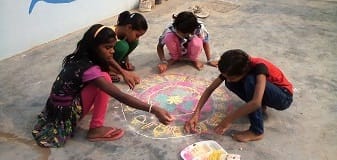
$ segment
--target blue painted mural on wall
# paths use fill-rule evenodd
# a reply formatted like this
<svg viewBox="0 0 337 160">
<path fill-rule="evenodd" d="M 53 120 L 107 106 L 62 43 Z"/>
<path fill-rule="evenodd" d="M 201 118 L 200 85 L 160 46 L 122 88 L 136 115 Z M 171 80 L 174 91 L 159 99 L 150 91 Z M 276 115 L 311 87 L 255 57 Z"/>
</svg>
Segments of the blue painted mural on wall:
<svg viewBox="0 0 337 160">
<path fill-rule="evenodd" d="M 58 3 L 69 3 L 74 1 L 76 0 L 32 0 L 29 8 L 29 13 L 30 15 L 34 7 L 37 2 L 42 1 L 49 3 L 55 3 L 53 4 Z"/>
</svg>

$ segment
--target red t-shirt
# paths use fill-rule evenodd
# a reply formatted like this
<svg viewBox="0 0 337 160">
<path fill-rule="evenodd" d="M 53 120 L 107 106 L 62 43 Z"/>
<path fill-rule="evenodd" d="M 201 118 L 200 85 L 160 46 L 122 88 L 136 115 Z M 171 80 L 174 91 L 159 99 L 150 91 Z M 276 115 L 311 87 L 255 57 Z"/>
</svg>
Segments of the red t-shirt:
<svg viewBox="0 0 337 160">
<path fill-rule="evenodd" d="M 266 60 L 261 58 L 251 57 L 250 60 L 253 66 L 253 68 L 260 64 L 264 64 L 267 68 L 268 71 L 267 80 L 268 81 L 280 87 L 287 89 L 289 92 L 289 93 L 293 94 L 293 86 L 287 79 L 281 70 L 270 62 Z"/>
</svg>

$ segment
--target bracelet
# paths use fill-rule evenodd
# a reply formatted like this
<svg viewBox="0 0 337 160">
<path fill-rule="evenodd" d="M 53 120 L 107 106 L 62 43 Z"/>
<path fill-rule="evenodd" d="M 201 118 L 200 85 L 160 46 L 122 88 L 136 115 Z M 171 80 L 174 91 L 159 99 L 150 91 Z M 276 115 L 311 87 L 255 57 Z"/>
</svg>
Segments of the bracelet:
<svg viewBox="0 0 337 160">
<path fill-rule="evenodd" d="M 162 60 L 161 63 L 164 64 L 168 64 L 168 61 L 166 60 Z"/>
<path fill-rule="evenodd" d="M 147 112 L 151 113 L 152 108 L 153 104 L 151 102 L 150 104 L 149 111 Z"/>
</svg>

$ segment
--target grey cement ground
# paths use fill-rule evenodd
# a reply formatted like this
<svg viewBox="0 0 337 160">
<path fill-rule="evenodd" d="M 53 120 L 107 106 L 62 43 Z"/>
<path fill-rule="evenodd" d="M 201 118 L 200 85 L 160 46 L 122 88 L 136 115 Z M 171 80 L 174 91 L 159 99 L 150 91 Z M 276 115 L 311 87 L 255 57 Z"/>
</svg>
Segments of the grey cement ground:
<svg viewBox="0 0 337 160">
<path fill-rule="evenodd" d="M 230 136 L 209 135 L 163 140 L 155 140 L 143 137 L 128 129 L 127 124 L 116 114 L 111 116 L 114 111 L 111 105 L 106 121 L 107 125 L 120 126 L 126 130 L 126 134 L 122 139 L 112 142 L 89 142 L 85 139 L 89 118 L 85 119 L 80 125 L 75 137 L 67 142 L 65 148 L 55 149 L 42 149 L 36 146 L 30 133 L 37 115 L 43 107 L 53 81 L 60 68 L 62 58 L 74 50 L 75 45 L 87 28 L 78 31 L 56 40 L 37 47 L 16 56 L 0 61 L 0 159 L 4 160 L 37 159 L 73 160 L 78 159 L 104 159 L 155 160 L 159 159 L 168 160 L 179 159 L 179 153 L 185 146 L 201 140 L 212 139 L 217 141 L 230 153 L 240 154 L 242 160 L 337 160 L 337 99 L 337 0 L 261 0 L 257 1 L 247 0 L 218 1 L 204 0 L 210 8 L 211 16 L 204 20 L 211 35 L 212 56 L 217 57 L 225 50 L 239 47 L 254 56 L 266 57 L 281 68 L 295 87 L 294 102 L 288 110 L 281 112 L 269 109 L 269 118 L 265 122 L 265 138 L 257 142 L 241 143 L 232 140 Z M 162 30 L 171 19 L 172 13 L 177 13 L 191 5 L 192 0 L 168 0 L 157 6 L 152 12 L 144 13 L 148 20 L 150 29 L 142 38 L 141 43 L 130 58 L 137 67 L 136 71 L 143 79 L 147 75 L 156 74 L 156 65 L 158 61 L 156 54 L 156 45 L 157 39 Z M 207 65 L 202 71 L 198 71 L 189 65 L 177 65 L 167 73 L 182 73 L 205 78 L 210 80 L 217 76 L 218 70 Z M 233 128 L 242 130 L 248 127 L 247 119 L 243 118 L 233 124 Z M 116 16 L 99 23 L 110 24 L 116 22 Z M 123 84 L 117 84 L 122 90 L 128 88 Z M 234 97 L 238 104 L 242 103 L 238 98 Z M 224 2 L 232 2 L 232 5 Z"/>
</svg>

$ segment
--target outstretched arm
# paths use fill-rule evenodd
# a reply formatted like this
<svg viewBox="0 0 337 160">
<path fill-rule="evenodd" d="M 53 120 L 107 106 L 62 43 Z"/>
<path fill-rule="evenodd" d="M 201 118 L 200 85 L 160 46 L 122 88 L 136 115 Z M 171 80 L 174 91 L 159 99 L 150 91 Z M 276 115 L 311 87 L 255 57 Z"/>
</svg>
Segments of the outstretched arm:
<svg viewBox="0 0 337 160">
<path fill-rule="evenodd" d="M 160 62 L 157 67 L 158 67 L 160 73 L 162 73 L 166 71 L 168 67 L 168 66 L 172 65 L 175 61 L 171 59 L 170 60 L 166 60 L 165 58 L 164 51 L 164 45 L 163 45 L 159 43 L 157 45 L 157 53 L 160 60 Z"/>
<path fill-rule="evenodd" d="M 203 46 L 207 61 L 207 62 L 211 60 L 211 55 L 210 46 L 208 42 L 203 42 Z"/>
<path fill-rule="evenodd" d="M 164 50 L 164 45 L 163 45 L 158 42 L 157 47 L 157 53 L 159 58 L 161 62 L 167 60 L 165 59 Z"/>
<path fill-rule="evenodd" d="M 218 60 L 211 60 L 211 51 L 210 46 L 208 42 L 203 42 L 203 46 L 207 61 L 207 64 L 211 66 L 216 67 L 218 66 Z"/>
<path fill-rule="evenodd" d="M 196 132 L 196 126 L 198 122 L 200 116 L 201 110 L 204 105 L 210 96 L 213 92 L 223 81 L 218 76 L 212 83 L 203 93 L 199 101 L 198 102 L 197 106 L 194 111 L 194 113 L 191 118 L 191 119 L 186 122 L 184 128 L 184 130 L 188 133 L 192 132 Z"/>
<path fill-rule="evenodd" d="M 115 86 L 110 83 L 109 83 L 102 77 L 100 77 L 93 80 L 92 81 L 93 84 L 105 92 L 119 101 L 129 106 L 140 110 L 147 111 L 152 113 L 157 117 L 160 122 L 166 125 L 173 121 L 173 117 L 165 110 L 157 106 L 152 106 L 149 104 L 145 103 L 138 99 L 130 95 L 125 93 L 120 90 Z"/>
</svg>

